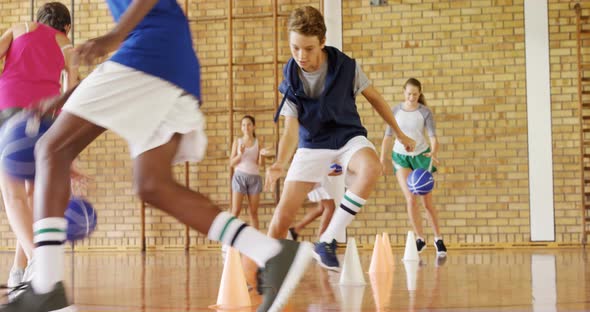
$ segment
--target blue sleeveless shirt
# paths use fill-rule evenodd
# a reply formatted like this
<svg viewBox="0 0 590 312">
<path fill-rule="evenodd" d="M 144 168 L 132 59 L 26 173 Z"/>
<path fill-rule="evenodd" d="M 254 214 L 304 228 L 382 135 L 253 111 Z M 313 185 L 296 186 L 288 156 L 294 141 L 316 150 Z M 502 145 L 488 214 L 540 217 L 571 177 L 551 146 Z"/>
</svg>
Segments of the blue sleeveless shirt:
<svg viewBox="0 0 590 312">
<path fill-rule="evenodd" d="M 192 38 L 187 19 L 176 0 L 160 0 L 137 26 L 129 34 L 116 53 L 112 56 L 110 60 L 163 79 L 181 88 L 200 99 L 200 65 L 193 47 Z M 115 21 L 117 22 L 132 2 L 131 0 L 106 0 Z"/>
<path fill-rule="evenodd" d="M 357 110 L 353 86 L 356 68 L 355 60 L 347 56 L 336 48 L 325 46 L 327 54 L 328 70 L 324 89 L 318 98 L 311 98 L 306 95 L 298 73 L 299 67 L 292 57 L 283 69 L 284 79 L 279 86 L 279 91 L 285 95 L 275 117 L 276 121 L 286 99 L 295 104 L 298 110 L 299 132 L 299 147 L 317 149 L 338 149 L 342 147 L 352 138 L 356 136 L 367 136 L 367 131 L 362 124 Z"/>
</svg>

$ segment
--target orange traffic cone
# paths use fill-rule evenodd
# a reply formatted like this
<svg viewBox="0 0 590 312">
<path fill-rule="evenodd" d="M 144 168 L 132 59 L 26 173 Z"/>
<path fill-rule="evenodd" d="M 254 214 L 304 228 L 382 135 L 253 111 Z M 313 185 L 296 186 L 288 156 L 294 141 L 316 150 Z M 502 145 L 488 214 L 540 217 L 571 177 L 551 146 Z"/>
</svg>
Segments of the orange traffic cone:
<svg viewBox="0 0 590 312">
<path fill-rule="evenodd" d="M 393 287 L 393 272 L 385 272 L 381 273 L 370 273 L 369 276 L 373 293 L 376 309 L 378 311 L 382 311 L 388 308 L 391 300 L 391 295 Z"/>
<path fill-rule="evenodd" d="M 257 285 L 257 277 L 258 265 L 250 258 L 244 255 L 242 255 L 241 260 L 243 270 L 246 282 L 251 293 L 256 293 L 258 292 L 254 289 Z M 253 305 L 257 305 L 254 303 L 253 301 Z"/>
<path fill-rule="evenodd" d="M 382 240 L 383 246 L 385 253 L 386 258 L 390 268 L 392 271 L 394 268 L 394 259 L 392 251 L 391 243 L 390 242 L 388 233 L 383 232 L 385 233 L 382 233 Z"/>
<path fill-rule="evenodd" d="M 229 310 L 242 309 L 252 306 L 248 290 L 239 252 L 233 248 L 229 248 L 225 261 L 216 305 L 209 306 L 209 308 L 220 310 Z"/>
<path fill-rule="evenodd" d="M 377 273 L 390 272 L 389 265 L 385 254 L 383 249 L 383 245 L 381 235 L 377 234 L 375 242 L 371 261 L 369 269 L 369 273 Z"/>
</svg>

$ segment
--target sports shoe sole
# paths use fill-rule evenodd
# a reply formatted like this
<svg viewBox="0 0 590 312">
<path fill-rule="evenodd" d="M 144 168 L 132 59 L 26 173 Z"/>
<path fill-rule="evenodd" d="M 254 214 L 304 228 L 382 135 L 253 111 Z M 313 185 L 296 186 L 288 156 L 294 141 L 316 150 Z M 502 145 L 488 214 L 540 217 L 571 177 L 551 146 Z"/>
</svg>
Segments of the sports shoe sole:
<svg viewBox="0 0 590 312">
<path fill-rule="evenodd" d="M 318 263 L 321 267 L 331 271 L 340 272 L 340 267 L 331 267 L 324 264 L 321 260 L 321 256 L 317 253 L 316 253 L 314 249 L 313 253 L 313 257 Z"/>
<path fill-rule="evenodd" d="M 273 303 L 267 311 L 270 312 L 279 312 L 283 306 L 288 300 L 291 294 L 296 287 L 305 272 L 307 267 L 312 260 L 313 246 L 310 242 L 301 242 L 298 248 L 297 252 L 289 270 L 281 287 Z"/>
<path fill-rule="evenodd" d="M 74 305 L 73 305 L 57 310 L 52 310 L 48 312 L 78 312 L 78 311 Z"/>
</svg>

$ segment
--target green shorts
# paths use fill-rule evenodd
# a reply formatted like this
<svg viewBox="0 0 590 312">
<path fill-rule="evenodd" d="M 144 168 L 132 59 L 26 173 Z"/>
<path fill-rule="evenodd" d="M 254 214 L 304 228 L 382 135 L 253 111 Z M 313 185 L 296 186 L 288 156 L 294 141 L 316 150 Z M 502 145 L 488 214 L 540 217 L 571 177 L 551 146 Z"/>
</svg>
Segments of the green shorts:
<svg viewBox="0 0 590 312">
<path fill-rule="evenodd" d="M 399 169 L 404 168 L 408 168 L 414 170 L 420 168 L 424 169 L 428 169 L 431 159 L 430 157 L 424 156 L 425 153 L 429 153 L 431 149 L 428 149 L 421 154 L 416 156 L 404 155 L 392 152 L 392 159 L 394 163 L 393 165 L 394 169 L 394 173 Z M 438 169 L 433 165 L 431 172 L 434 173 Z"/>
</svg>

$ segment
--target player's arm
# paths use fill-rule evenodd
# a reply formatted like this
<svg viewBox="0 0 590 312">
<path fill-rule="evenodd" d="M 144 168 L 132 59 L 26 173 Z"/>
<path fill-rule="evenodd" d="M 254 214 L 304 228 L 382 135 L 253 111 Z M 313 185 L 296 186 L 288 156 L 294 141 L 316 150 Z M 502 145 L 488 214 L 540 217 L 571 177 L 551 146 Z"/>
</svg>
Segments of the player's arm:
<svg viewBox="0 0 590 312">
<path fill-rule="evenodd" d="M 0 58 L 4 57 L 8 50 L 10 46 L 13 39 L 13 29 L 11 28 L 4 32 L 4 33 L 0 38 Z"/>
<path fill-rule="evenodd" d="M 378 91 L 372 86 L 369 86 L 362 91 L 363 95 L 368 101 L 374 109 L 384 120 L 391 128 L 396 138 L 405 146 L 407 151 L 413 151 L 415 145 L 415 141 L 404 134 L 402 130 L 399 127 L 396 121 L 394 116 L 386 102 Z"/>
<path fill-rule="evenodd" d="M 96 60 L 104 57 L 109 53 L 115 51 L 132 30 L 137 26 L 156 4 L 159 0 L 134 0 L 121 17 L 118 23 L 109 33 L 94 39 L 89 40 L 81 45 L 75 48 L 75 64 L 93 64 Z"/>
<path fill-rule="evenodd" d="M 265 184 L 265 189 L 272 190 L 275 182 L 283 175 L 288 163 L 295 151 L 298 143 L 299 137 L 298 128 L 299 130 L 299 123 L 297 117 L 289 116 L 285 116 L 285 125 L 283 134 L 279 142 L 276 160 L 266 171 Z"/>
</svg>

